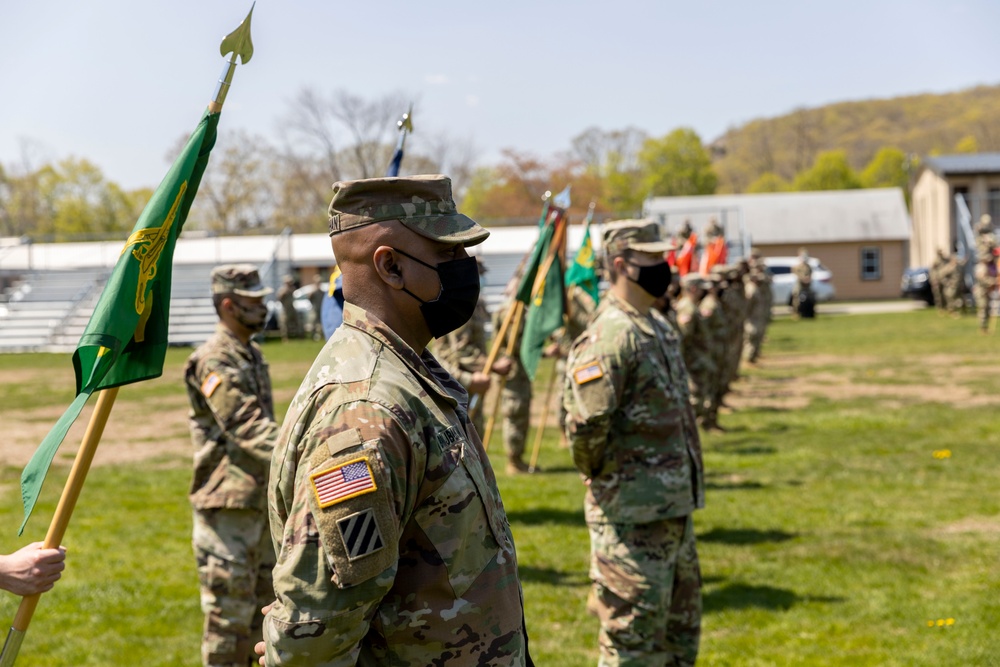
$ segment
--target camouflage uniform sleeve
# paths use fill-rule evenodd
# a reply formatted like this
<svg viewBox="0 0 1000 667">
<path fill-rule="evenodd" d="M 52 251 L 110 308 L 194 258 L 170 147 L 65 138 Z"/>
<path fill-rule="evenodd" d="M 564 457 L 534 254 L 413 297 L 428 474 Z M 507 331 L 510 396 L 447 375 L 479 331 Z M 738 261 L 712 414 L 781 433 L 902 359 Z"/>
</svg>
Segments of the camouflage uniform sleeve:
<svg viewBox="0 0 1000 667">
<path fill-rule="evenodd" d="M 349 410 L 326 416 L 307 430 L 298 425 L 290 427 L 292 439 L 277 453 L 271 469 L 270 497 L 271 527 L 278 557 L 273 576 L 276 602 L 264 622 L 267 666 L 345 666 L 357 664 L 363 640 L 384 596 L 392 587 L 398 568 L 400 528 L 412 513 L 419 480 L 409 478 L 421 467 L 411 461 L 413 449 L 406 431 L 381 407 L 365 403 L 351 405 Z M 329 483 L 332 477 L 354 469 L 352 487 L 345 493 Z M 295 433 L 304 431 L 304 436 L 296 442 Z"/>
<path fill-rule="evenodd" d="M 447 334 L 442 340 L 443 354 L 438 357 L 439 361 L 454 378 L 466 388 L 471 384 L 473 372 L 463 369 L 474 367 L 475 360 L 463 354 L 468 344 L 469 335 L 466 330 L 467 326 Z"/>
<path fill-rule="evenodd" d="M 604 466 L 605 451 L 611 427 L 612 417 L 618 408 L 625 390 L 626 371 L 622 349 L 629 342 L 621 336 L 605 339 L 599 328 L 593 327 L 577 340 L 571 351 L 567 362 L 563 401 L 565 416 L 564 428 L 569 442 L 575 466 L 588 479 L 598 474 Z"/>
<path fill-rule="evenodd" d="M 249 375 L 241 371 L 238 361 L 220 356 L 202 360 L 197 369 L 196 378 L 201 392 L 223 434 L 255 460 L 265 465 L 269 465 L 279 425 L 264 407 L 256 387 L 252 386 Z"/>
</svg>

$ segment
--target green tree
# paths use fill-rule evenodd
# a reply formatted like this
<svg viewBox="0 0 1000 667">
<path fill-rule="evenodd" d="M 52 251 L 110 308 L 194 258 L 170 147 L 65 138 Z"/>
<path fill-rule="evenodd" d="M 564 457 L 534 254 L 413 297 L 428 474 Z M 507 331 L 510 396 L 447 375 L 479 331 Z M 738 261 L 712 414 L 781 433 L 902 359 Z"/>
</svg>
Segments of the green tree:
<svg viewBox="0 0 1000 667">
<path fill-rule="evenodd" d="M 640 166 L 643 176 L 642 184 L 645 196 L 676 196 L 710 194 L 714 193 L 718 182 L 717 176 L 712 168 L 710 156 L 697 133 L 691 128 L 678 128 L 662 138 L 652 138 L 645 141 L 639 155 Z"/>
<path fill-rule="evenodd" d="M 774 172 L 765 172 L 747 187 L 746 193 L 764 193 L 785 192 L 792 189 L 791 184 Z"/>
<path fill-rule="evenodd" d="M 812 191 L 856 189 L 861 187 L 861 183 L 857 175 L 848 162 L 847 155 L 844 150 L 835 150 L 819 153 L 812 167 L 794 177 L 793 189 L 800 191 Z"/>
<path fill-rule="evenodd" d="M 895 147 L 882 147 L 860 174 L 860 181 L 865 188 L 898 187 L 906 190 L 909 182 L 908 166 L 909 162 L 907 155 L 901 150 Z"/>
</svg>

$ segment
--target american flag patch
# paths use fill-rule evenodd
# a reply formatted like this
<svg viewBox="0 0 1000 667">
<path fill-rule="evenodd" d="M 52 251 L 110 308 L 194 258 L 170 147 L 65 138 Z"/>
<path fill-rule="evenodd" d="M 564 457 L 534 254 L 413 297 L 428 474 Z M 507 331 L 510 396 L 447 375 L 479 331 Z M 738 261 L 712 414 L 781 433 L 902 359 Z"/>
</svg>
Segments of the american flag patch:
<svg viewBox="0 0 1000 667">
<path fill-rule="evenodd" d="M 350 498 L 374 491 L 377 489 L 367 458 L 350 460 L 329 470 L 314 474 L 310 476 L 320 509 L 324 508 Z"/>
<path fill-rule="evenodd" d="M 574 381 L 579 385 L 599 378 L 603 376 L 603 372 L 601 369 L 599 362 L 595 361 L 577 368 L 573 372 Z"/>
<path fill-rule="evenodd" d="M 219 375 L 213 372 L 208 375 L 201 386 L 201 392 L 206 397 L 211 397 L 215 390 L 220 386 L 222 381 Z"/>
</svg>

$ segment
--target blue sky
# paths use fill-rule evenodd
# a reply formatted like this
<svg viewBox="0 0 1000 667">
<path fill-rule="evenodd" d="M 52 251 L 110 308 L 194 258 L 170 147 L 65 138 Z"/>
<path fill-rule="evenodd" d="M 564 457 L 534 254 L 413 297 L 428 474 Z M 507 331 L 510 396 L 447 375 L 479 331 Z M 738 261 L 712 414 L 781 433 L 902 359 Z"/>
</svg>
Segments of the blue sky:
<svg viewBox="0 0 1000 667">
<path fill-rule="evenodd" d="M 592 125 L 611 130 L 633 125 L 659 136 L 679 126 L 692 126 L 706 141 L 747 120 L 836 101 L 955 90 L 1000 82 L 1000 4 L 993 0 L 731 1 L 507 1 L 500 3 L 448 0 L 418 2 L 315 0 L 258 0 L 253 19 L 254 59 L 245 67 L 239 67 L 221 125 L 276 138 L 279 120 L 303 86 L 330 93 L 338 88 L 368 98 L 399 91 L 416 99 L 416 131 L 409 145 L 418 149 L 421 130 L 473 140 L 483 163 L 497 159 L 502 148 L 511 147 L 545 156 L 568 149 L 571 138 Z M 154 186 L 166 170 L 165 156 L 180 136 L 194 128 L 223 65 L 218 42 L 247 14 L 248 0 L 38 0 L 6 3 L 0 29 L 0 164 L 18 163 L 27 141 L 36 160 L 84 156 L 125 187 Z"/>
</svg>

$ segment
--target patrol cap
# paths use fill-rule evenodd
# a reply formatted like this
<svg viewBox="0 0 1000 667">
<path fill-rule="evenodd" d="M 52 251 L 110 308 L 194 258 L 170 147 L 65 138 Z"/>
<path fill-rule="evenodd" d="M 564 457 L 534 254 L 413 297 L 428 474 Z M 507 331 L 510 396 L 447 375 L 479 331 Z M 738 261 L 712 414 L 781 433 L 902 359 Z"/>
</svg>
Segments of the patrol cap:
<svg viewBox="0 0 1000 667">
<path fill-rule="evenodd" d="M 692 286 L 703 287 L 705 282 L 704 277 L 699 273 L 688 273 L 681 277 L 681 283 L 683 287 L 687 288 Z"/>
<path fill-rule="evenodd" d="M 233 294 L 251 297 L 261 297 L 271 293 L 272 289 L 262 284 L 257 267 L 252 264 L 232 264 L 215 267 L 211 273 L 211 290 L 213 294 Z"/>
<path fill-rule="evenodd" d="M 676 244 L 669 240 L 661 240 L 660 227 L 655 221 L 646 219 L 628 219 L 612 221 L 604 225 L 602 244 L 605 255 L 609 256 L 615 256 L 627 249 L 650 253 L 663 252 L 676 249 Z"/>
<path fill-rule="evenodd" d="M 419 176 L 377 178 L 338 182 L 333 185 L 334 194 L 329 207 L 329 234 L 332 236 L 375 223 L 391 221 L 398 221 L 421 236 L 444 243 L 460 243 L 466 246 L 478 245 L 489 236 L 489 231 L 465 215 L 458 213 L 452 194 L 451 178 L 441 175 L 421 175 Z"/>
</svg>

